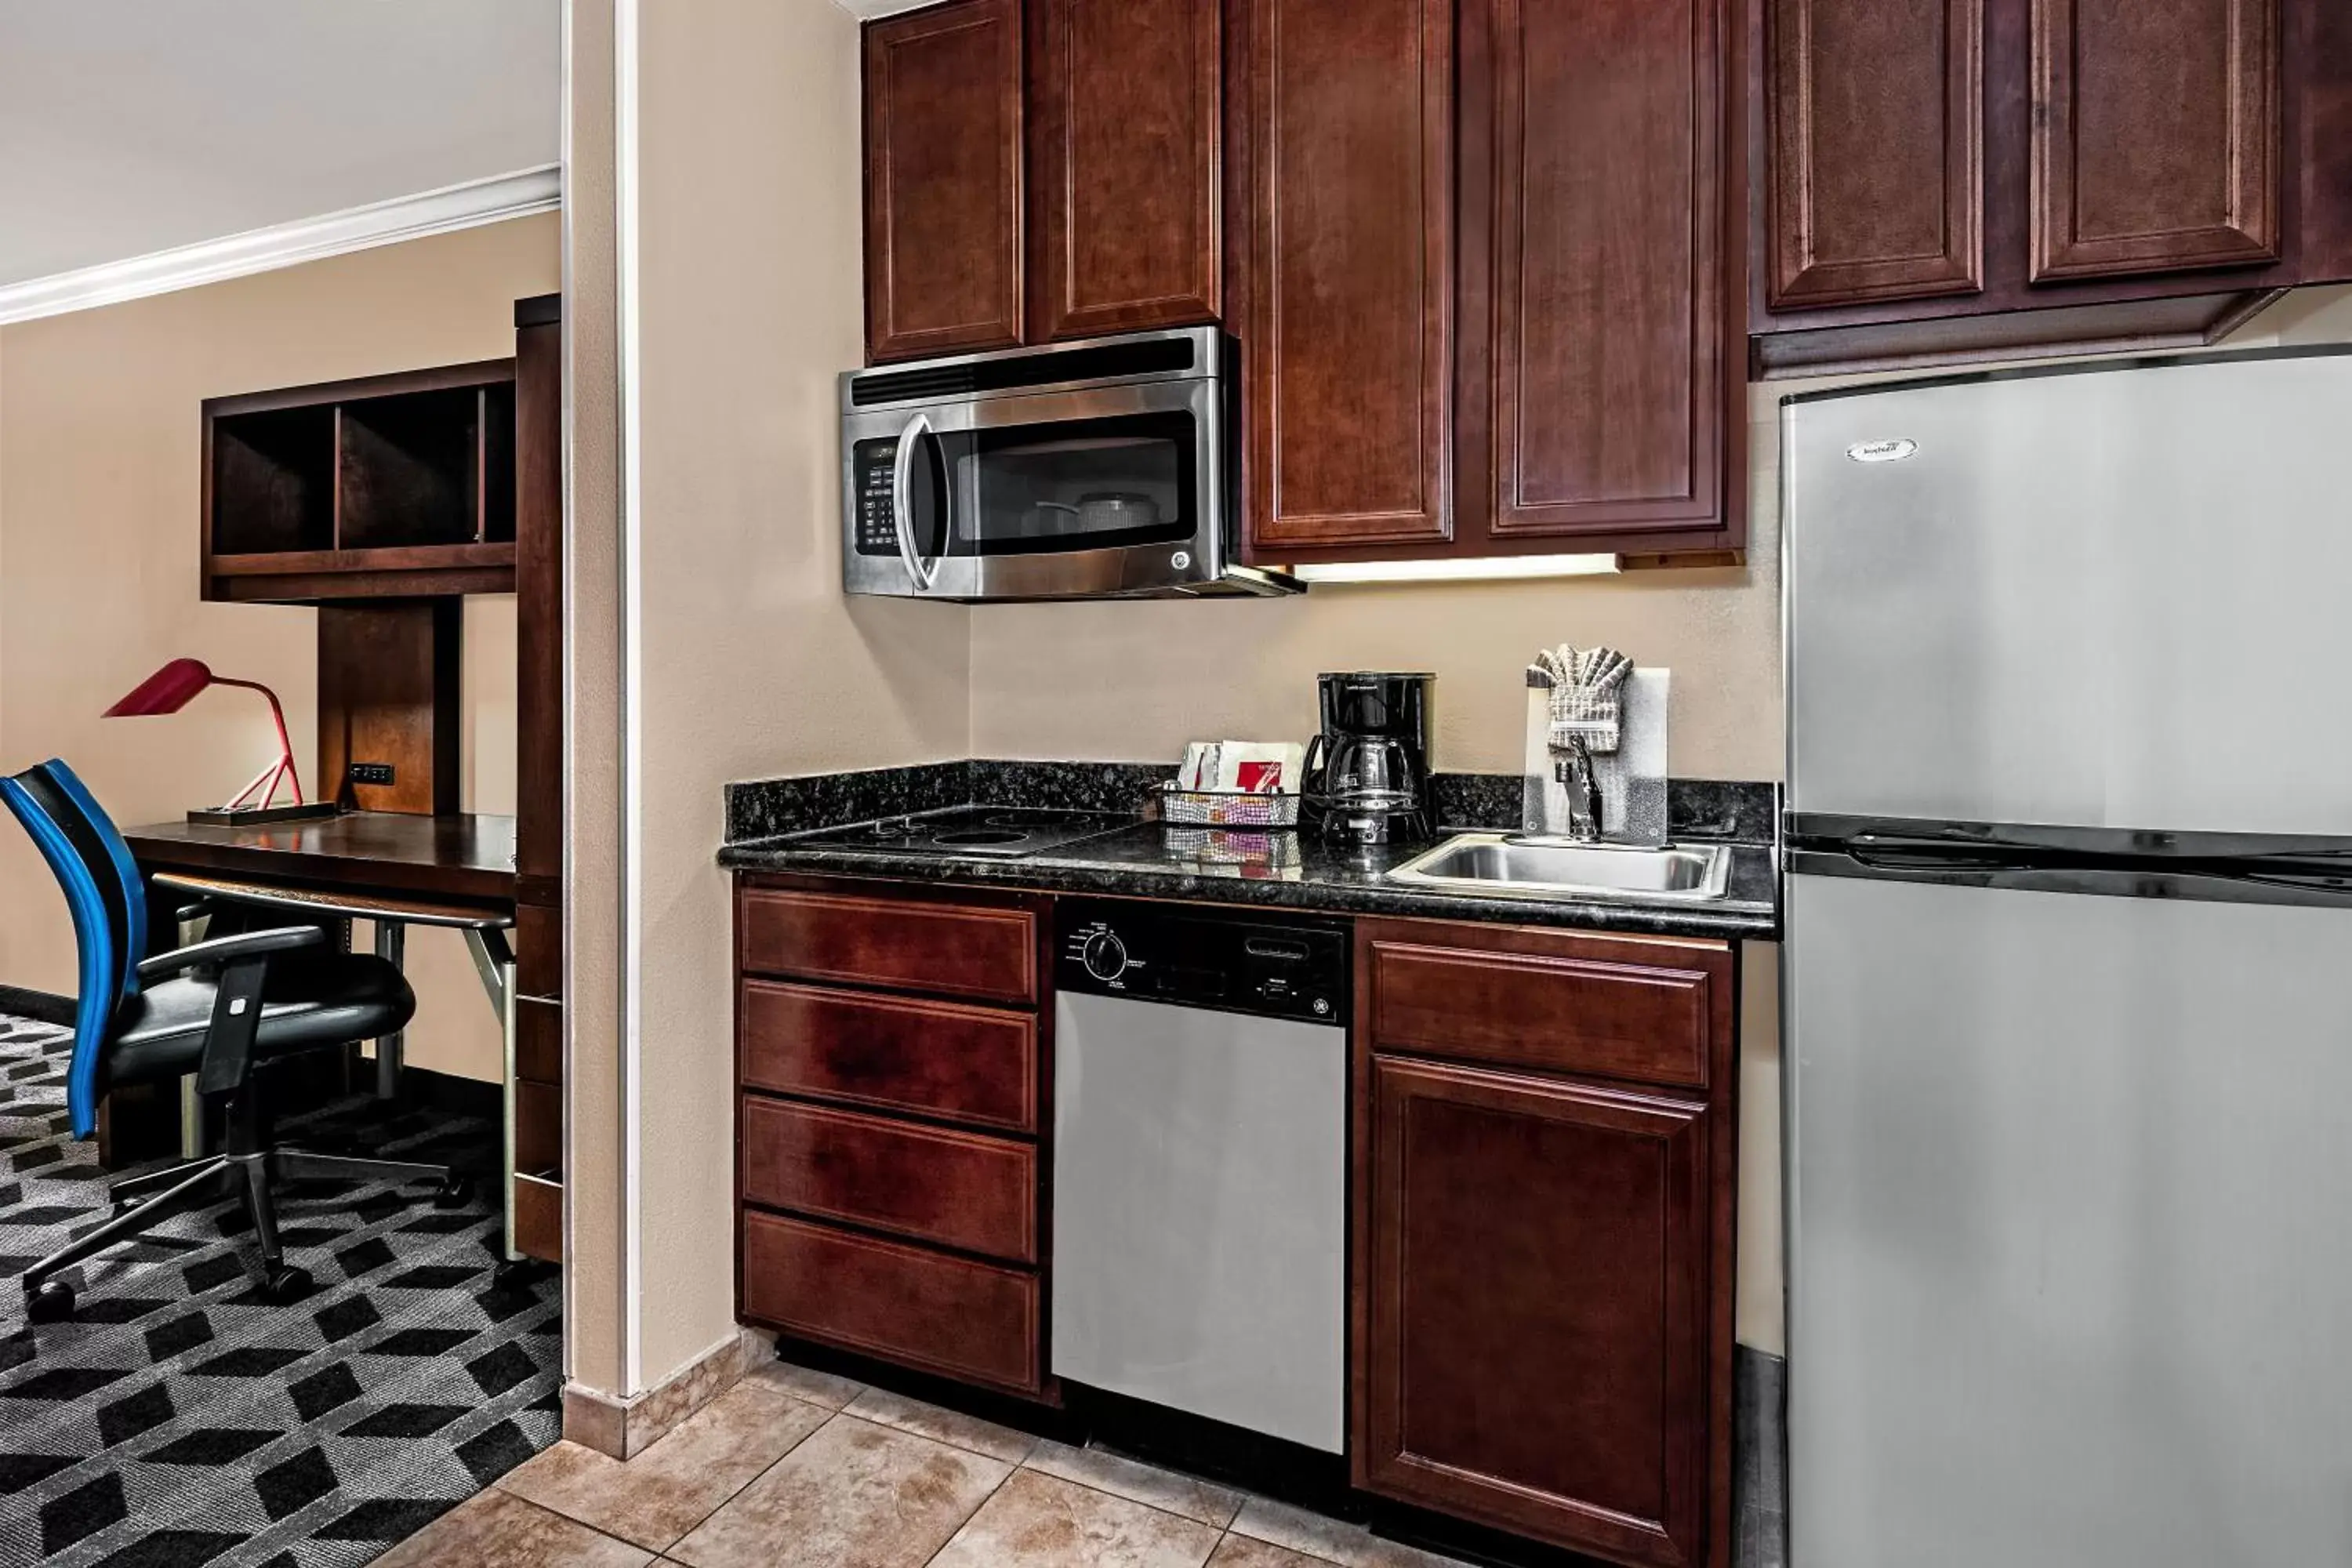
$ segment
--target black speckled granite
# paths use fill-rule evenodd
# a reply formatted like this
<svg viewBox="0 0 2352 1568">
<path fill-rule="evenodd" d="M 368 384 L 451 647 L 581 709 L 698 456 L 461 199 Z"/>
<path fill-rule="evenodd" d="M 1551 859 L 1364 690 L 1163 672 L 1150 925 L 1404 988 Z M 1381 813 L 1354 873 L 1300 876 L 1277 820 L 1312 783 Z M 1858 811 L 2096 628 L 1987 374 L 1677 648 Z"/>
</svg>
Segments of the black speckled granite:
<svg viewBox="0 0 2352 1568">
<path fill-rule="evenodd" d="M 1668 784 L 1668 834 L 1673 840 L 1722 840 L 1769 846 L 1778 843 L 1780 786 L 1769 783 L 1670 779 Z"/>
<path fill-rule="evenodd" d="M 824 827 L 969 804 L 969 763 L 957 762 L 731 784 L 726 786 L 726 821 L 729 842 L 771 837 Z"/>
<path fill-rule="evenodd" d="M 1697 839 L 1767 844 L 1774 842 L 1778 816 L 1777 786 L 1769 784 L 1673 779 L 1668 784 L 1669 835 L 1676 840 Z M 1437 806 L 1437 822 L 1447 827 L 1516 830 L 1523 824 L 1524 780 L 1520 774 L 1438 773 L 1432 776 L 1432 793 Z"/>
<path fill-rule="evenodd" d="M 1093 811 L 1141 812 L 1159 785 L 1176 776 L 1175 764 L 1107 763 L 1016 762 L 976 760 L 969 763 L 971 803 Z"/>
<path fill-rule="evenodd" d="M 734 870 L 860 876 L 1113 897 L 1141 897 L 1310 910 L 1346 914 L 1412 916 L 1732 938 L 1769 938 L 1778 932 L 1778 886 L 1773 850 L 1762 845 L 1734 845 L 1728 896 L 1713 903 L 1681 905 L 1621 900 L 1530 900 L 1439 891 L 1387 881 L 1383 873 L 1427 847 L 1401 846 L 1366 851 L 1324 842 L 1308 833 L 1217 834 L 1147 824 L 1055 852 L 1001 860 L 813 848 L 782 838 L 729 845 L 719 853 L 721 865 Z"/>
<path fill-rule="evenodd" d="M 1524 778 L 1516 774 L 1438 773 L 1431 774 L 1431 792 L 1436 823 L 1444 827 L 1515 829 L 1521 825 L 1524 809 Z"/>
<path fill-rule="evenodd" d="M 1426 846 L 1360 850 L 1325 842 L 1309 833 L 1174 829 L 1152 824 L 1018 860 L 895 854 L 813 847 L 786 837 L 824 827 L 976 803 L 1106 811 L 1139 810 L 1173 766 L 1139 763 L 975 761 L 731 784 L 727 791 L 730 841 L 719 857 L 728 868 L 876 877 L 1096 895 L 1187 899 L 1360 914 L 1412 915 L 1683 934 L 1769 938 L 1778 929 L 1778 883 L 1773 849 L 1778 788 L 1771 784 L 1671 780 L 1668 814 L 1675 838 L 1727 840 L 1735 845 L 1728 897 L 1708 904 L 1541 900 L 1433 890 L 1387 881 L 1383 873 Z M 1432 780 L 1440 818 L 1450 828 L 1516 828 L 1523 784 L 1517 775 L 1439 773 Z"/>
</svg>

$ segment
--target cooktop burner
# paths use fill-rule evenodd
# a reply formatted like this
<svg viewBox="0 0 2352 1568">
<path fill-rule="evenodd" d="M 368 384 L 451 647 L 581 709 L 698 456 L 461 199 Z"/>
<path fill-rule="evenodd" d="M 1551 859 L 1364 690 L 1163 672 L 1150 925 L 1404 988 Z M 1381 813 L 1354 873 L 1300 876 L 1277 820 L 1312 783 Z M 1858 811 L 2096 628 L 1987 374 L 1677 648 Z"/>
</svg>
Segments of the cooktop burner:
<svg viewBox="0 0 2352 1568">
<path fill-rule="evenodd" d="M 1014 858 L 1122 830 L 1141 820 L 1137 815 L 1043 808 L 972 805 L 795 835 L 800 843 L 815 847 L 901 854 L 971 855 Z"/>
</svg>

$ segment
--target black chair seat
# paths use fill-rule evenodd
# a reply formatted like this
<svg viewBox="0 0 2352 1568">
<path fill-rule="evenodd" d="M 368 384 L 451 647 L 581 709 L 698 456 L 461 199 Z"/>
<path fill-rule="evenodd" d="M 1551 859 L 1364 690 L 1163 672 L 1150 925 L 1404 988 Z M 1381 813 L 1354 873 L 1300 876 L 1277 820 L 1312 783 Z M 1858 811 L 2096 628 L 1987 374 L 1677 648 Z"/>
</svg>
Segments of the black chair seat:
<svg viewBox="0 0 2352 1568">
<path fill-rule="evenodd" d="M 387 1035 L 404 1026 L 415 1012 L 415 995 L 396 967 L 374 955 L 337 953 L 282 961 L 268 969 L 253 1059 L 264 1061 L 297 1052 Z M 214 1012 L 217 987 L 215 978 L 189 975 L 150 985 L 123 1000 L 105 1071 L 110 1084 L 125 1084 L 194 1072 L 199 1064 Z"/>
</svg>

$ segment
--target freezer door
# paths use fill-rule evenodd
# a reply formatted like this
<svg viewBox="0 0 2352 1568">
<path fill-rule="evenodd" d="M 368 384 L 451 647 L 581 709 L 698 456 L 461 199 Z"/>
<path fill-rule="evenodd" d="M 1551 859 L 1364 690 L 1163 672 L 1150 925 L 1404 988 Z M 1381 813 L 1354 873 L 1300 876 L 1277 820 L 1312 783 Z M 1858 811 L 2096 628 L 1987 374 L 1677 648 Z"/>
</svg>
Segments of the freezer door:
<svg viewBox="0 0 2352 1568">
<path fill-rule="evenodd" d="M 1797 876 L 1789 887 L 1787 973 L 1791 1560 L 1804 1568 L 2192 1568 L 2352 1562 L 2352 1026 L 2342 979 L 2352 958 L 2352 910 L 2107 898 Z"/>
<path fill-rule="evenodd" d="M 2352 581 L 2352 356 L 2210 362 L 1972 382 L 1789 403 L 1783 409 L 1790 807 L 1798 812 L 2241 833 L 2352 834 L 2352 725 L 2342 721 L 2341 672 L 2352 665 L 2352 616 L 2344 612 L 2344 584 Z"/>
</svg>

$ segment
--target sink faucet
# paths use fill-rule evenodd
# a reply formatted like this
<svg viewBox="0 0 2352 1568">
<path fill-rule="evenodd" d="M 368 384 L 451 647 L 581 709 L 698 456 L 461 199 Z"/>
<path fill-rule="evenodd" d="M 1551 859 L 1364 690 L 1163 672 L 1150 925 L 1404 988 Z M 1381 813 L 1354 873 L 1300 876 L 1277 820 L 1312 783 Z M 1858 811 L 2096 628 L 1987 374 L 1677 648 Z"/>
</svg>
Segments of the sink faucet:
<svg viewBox="0 0 2352 1568">
<path fill-rule="evenodd" d="M 1604 832 L 1602 795 L 1587 742 L 1581 736 L 1570 737 L 1566 747 L 1553 750 L 1556 777 L 1566 788 L 1569 806 L 1568 837 L 1579 842 L 1597 842 Z"/>
</svg>

